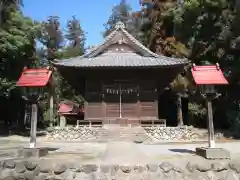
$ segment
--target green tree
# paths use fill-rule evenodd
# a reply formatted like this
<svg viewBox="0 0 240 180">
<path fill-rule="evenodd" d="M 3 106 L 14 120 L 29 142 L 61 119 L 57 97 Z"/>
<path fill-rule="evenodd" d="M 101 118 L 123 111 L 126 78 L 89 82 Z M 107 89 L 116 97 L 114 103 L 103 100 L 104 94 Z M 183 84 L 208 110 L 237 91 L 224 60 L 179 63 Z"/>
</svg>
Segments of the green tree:
<svg viewBox="0 0 240 180">
<path fill-rule="evenodd" d="M 68 21 L 67 26 L 67 32 L 65 36 L 68 42 L 66 46 L 58 53 L 58 59 L 65 59 L 80 56 L 84 54 L 85 39 L 85 34 L 81 26 L 80 21 L 73 16 L 71 20 Z M 60 101 L 66 100 L 66 99 L 76 103 L 81 104 L 83 103 L 83 99 L 82 96 L 77 93 L 63 77 L 59 74 L 58 73 L 59 83 L 58 85 L 60 90 L 59 95 Z"/>
<path fill-rule="evenodd" d="M 79 20 L 78 20 L 73 16 L 71 20 L 68 21 L 67 26 L 67 32 L 65 35 L 65 36 L 67 40 L 67 46 L 64 47 L 57 55 L 58 59 L 65 59 L 78 56 L 83 55 L 84 51 L 85 39 L 85 34 L 80 24 Z"/>
<path fill-rule="evenodd" d="M 71 20 L 68 21 L 67 28 L 68 28 L 67 33 L 65 36 L 68 41 L 70 42 L 70 46 L 74 47 L 78 47 L 79 48 L 84 49 L 84 44 L 86 39 L 85 36 L 84 32 L 80 24 L 80 22 L 74 15 Z"/>
<path fill-rule="evenodd" d="M 126 0 L 121 0 L 119 4 L 113 7 L 112 12 L 112 13 L 106 23 L 104 24 L 105 30 L 103 34 L 104 38 L 105 37 L 111 33 L 115 28 L 115 26 L 118 21 L 122 21 L 126 26 L 127 31 L 130 33 L 131 33 L 134 31 L 134 27 L 132 21 L 132 9 L 128 3 L 127 4 Z"/>
<path fill-rule="evenodd" d="M 214 64 L 218 62 L 223 70 L 225 75 L 231 85 L 225 87 L 219 88 L 219 91 L 222 95 L 215 106 L 216 108 L 218 123 L 227 119 L 231 118 L 229 125 L 235 128 L 235 120 L 238 121 L 238 119 L 233 120 L 233 117 L 237 117 L 236 113 L 240 103 L 240 97 L 237 95 L 240 71 L 239 56 L 240 58 L 239 44 L 240 28 L 239 24 L 240 20 L 239 4 L 238 6 L 235 1 L 229 0 L 223 0 L 219 1 L 215 0 L 207 1 L 209 0 L 185 0 L 178 6 L 171 9 L 168 13 L 169 17 L 173 19 L 175 29 L 174 36 L 178 39 L 189 49 L 189 54 L 188 58 L 193 62 L 197 64 L 205 64 L 207 63 Z M 227 127 L 225 122 L 223 127 Z M 233 114 L 235 115 L 228 115 Z"/>
<path fill-rule="evenodd" d="M 55 16 L 52 16 L 48 17 L 47 21 L 42 23 L 42 28 L 38 38 L 40 42 L 44 45 L 47 51 L 46 56 L 47 61 L 48 59 L 48 64 L 51 65 L 51 61 L 52 61 L 57 58 L 57 54 L 64 44 L 64 36 L 60 28 L 60 26 L 59 17 Z M 58 72 L 54 71 L 53 72 L 50 88 L 49 86 L 49 111 L 50 123 L 51 127 L 57 116 L 57 108 L 59 101 L 59 93 L 60 89 L 56 87 L 59 83 L 59 77 Z M 51 70 L 54 70 L 53 66 Z"/>
<path fill-rule="evenodd" d="M 0 24 L 4 23 L 5 22 L 10 18 L 10 14 L 11 12 L 17 10 L 15 9 L 19 10 L 22 5 L 23 7 L 23 0 L 0 0 Z"/>
<path fill-rule="evenodd" d="M 21 11 L 17 1 L 0 1 L 0 54 L 0 99 L 1 97 L 0 105 L 3 110 L 1 115 L 1 119 L 4 120 L 7 129 L 12 122 L 17 122 L 19 123 L 18 127 L 22 127 L 21 125 L 22 119 L 20 114 L 23 114 L 24 110 L 24 102 L 21 97 L 21 94 L 19 90 L 15 85 L 22 71 L 25 66 L 31 66 L 36 63 L 37 60 L 35 54 L 35 41 L 37 33 L 40 28 L 39 24 L 35 22 L 30 18 L 25 17 Z"/>
<path fill-rule="evenodd" d="M 60 28 L 60 26 L 59 17 L 55 16 L 51 16 L 49 17 L 48 17 L 47 21 L 42 23 L 42 29 L 39 35 L 38 40 L 46 47 L 47 51 L 47 59 L 50 61 L 54 60 L 56 57 L 57 52 L 63 47 L 64 43 L 64 36 Z"/>
<path fill-rule="evenodd" d="M 43 48 L 39 48 L 37 52 L 38 56 L 41 60 L 39 65 L 42 66 L 50 65 L 49 63 L 55 59 L 65 59 L 83 55 L 84 51 L 85 39 L 85 35 L 83 29 L 82 29 L 79 21 L 73 16 L 71 20 L 68 21 L 67 26 L 67 30 L 65 35 L 60 28 L 59 18 L 55 16 L 50 16 L 47 21 L 42 23 L 42 30 L 39 36 L 39 40 L 44 46 Z M 69 84 L 57 70 L 53 67 L 54 71 L 52 81 L 52 92 L 52 97 L 50 93 L 50 110 L 48 103 L 46 103 L 47 98 L 42 103 L 42 105 L 45 110 L 45 119 L 47 120 L 51 119 L 53 113 L 54 117 L 58 117 L 56 112 L 59 102 L 66 100 L 70 100 L 76 103 L 81 104 L 82 102 L 82 98 Z M 54 96 L 54 107 L 51 107 L 52 102 Z M 50 125 L 52 125 L 53 121 L 50 121 Z M 53 108 L 54 112 L 52 112 Z M 50 112 L 50 116 L 48 115 Z"/>
<path fill-rule="evenodd" d="M 39 24 L 33 21 L 29 18 L 24 17 L 20 11 L 12 11 L 9 15 L 10 19 L 5 22 L 0 30 L 0 58 L 1 63 L 0 70 L 1 86 L 3 89 L 2 93 L 6 93 L 15 86 L 15 81 L 19 78 L 24 66 L 29 66 L 36 61 L 35 52 L 35 38 L 39 28 Z"/>
<path fill-rule="evenodd" d="M 172 22 L 172 18 L 166 15 L 171 8 L 175 7 L 177 3 L 175 0 L 169 1 L 158 1 L 144 0 L 140 2 L 144 8 L 142 10 L 142 14 L 143 22 L 141 30 L 145 36 L 143 40 L 146 45 L 155 53 L 160 54 L 171 57 L 177 57 L 179 58 L 188 56 L 188 50 L 185 45 L 178 40 L 174 36 L 174 26 Z M 179 74 L 170 85 L 170 87 L 176 94 L 177 117 L 179 126 L 183 126 L 182 107 L 182 97 L 187 95 L 190 86 L 190 82 L 186 76 L 182 76 L 187 72 Z"/>
<path fill-rule="evenodd" d="M 194 63 L 199 64 L 204 64 L 206 60 L 212 63 L 221 62 L 224 55 L 229 42 L 234 36 L 233 32 L 236 27 L 232 28 L 233 23 L 235 18 L 235 2 L 226 0 L 216 1 L 218 0 L 213 0 L 209 1 L 205 0 L 204 1 L 198 0 L 190 1 L 192 0 L 186 0 L 179 6 L 172 9 L 173 15 L 173 19 L 175 23 L 175 36 L 181 40 L 190 50 L 189 57 Z"/>
</svg>

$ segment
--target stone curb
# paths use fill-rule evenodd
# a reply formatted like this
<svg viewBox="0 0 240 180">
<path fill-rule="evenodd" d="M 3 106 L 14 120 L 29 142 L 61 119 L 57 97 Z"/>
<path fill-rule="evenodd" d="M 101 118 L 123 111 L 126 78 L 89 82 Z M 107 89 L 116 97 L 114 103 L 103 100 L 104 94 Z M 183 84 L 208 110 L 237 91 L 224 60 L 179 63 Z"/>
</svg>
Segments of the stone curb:
<svg viewBox="0 0 240 180">
<path fill-rule="evenodd" d="M 50 179 L 67 180 L 71 180 L 78 179 L 76 180 L 86 179 L 84 180 L 93 179 L 105 180 L 114 179 L 125 179 L 138 180 L 142 179 L 146 180 L 157 179 L 167 180 L 172 179 L 186 179 L 190 180 L 203 179 L 239 180 L 240 166 L 240 161 L 234 160 L 236 161 L 225 162 L 227 161 L 215 162 L 204 161 L 198 162 L 190 162 L 185 164 L 181 163 L 173 163 L 165 162 L 158 164 L 133 165 L 115 164 L 104 164 L 100 165 L 92 164 L 81 164 L 78 162 L 65 163 L 63 162 L 56 162 L 49 160 L 37 160 L 33 161 L 29 160 L 13 160 L 9 159 L 1 162 L 0 165 L 0 179 L 21 179 L 34 180 L 38 179 L 41 180 Z"/>
</svg>

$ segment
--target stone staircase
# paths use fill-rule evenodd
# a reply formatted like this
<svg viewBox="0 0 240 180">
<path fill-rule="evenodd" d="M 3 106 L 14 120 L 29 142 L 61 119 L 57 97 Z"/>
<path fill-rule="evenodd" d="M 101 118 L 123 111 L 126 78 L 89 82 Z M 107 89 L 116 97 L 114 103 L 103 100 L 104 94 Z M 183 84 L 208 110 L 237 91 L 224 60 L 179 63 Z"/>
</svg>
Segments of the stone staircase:
<svg viewBox="0 0 240 180">
<path fill-rule="evenodd" d="M 145 131 L 142 127 L 125 127 L 114 126 L 110 127 L 104 127 L 100 129 L 99 128 L 97 139 L 97 141 L 101 142 L 118 141 L 134 141 L 136 137 L 137 136 L 141 138 L 144 141 L 148 140 L 148 138 Z"/>
</svg>

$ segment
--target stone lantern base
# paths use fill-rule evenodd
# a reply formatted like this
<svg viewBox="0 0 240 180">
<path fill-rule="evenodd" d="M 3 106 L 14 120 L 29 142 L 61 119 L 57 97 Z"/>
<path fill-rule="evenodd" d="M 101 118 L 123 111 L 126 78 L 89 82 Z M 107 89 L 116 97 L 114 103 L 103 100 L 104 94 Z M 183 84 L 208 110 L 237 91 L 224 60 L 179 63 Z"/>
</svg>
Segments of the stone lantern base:
<svg viewBox="0 0 240 180">
<path fill-rule="evenodd" d="M 19 158 L 28 158 L 33 157 L 37 158 L 48 155 L 49 148 L 25 148 L 18 150 L 16 157 L 17 156 Z"/>
<path fill-rule="evenodd" d="M 199 147 L 197 148 L 196 149 L 196 154 L 203 157 L 207 159 L 230 159 L 230 152 L 224 149 L 220 148 L 215 148 L 203 147 Z"/>
</svg>

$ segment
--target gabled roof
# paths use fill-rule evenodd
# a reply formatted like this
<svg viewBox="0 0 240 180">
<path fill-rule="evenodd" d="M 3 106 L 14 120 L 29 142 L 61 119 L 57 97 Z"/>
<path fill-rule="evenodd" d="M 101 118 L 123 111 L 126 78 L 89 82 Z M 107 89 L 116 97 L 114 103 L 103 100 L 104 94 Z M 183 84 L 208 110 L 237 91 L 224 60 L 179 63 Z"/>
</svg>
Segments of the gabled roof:
<svg viewBox="0 0 240 180">
<path fill-rule="evenodd" d="M 59 66 L 82 67 L 144 67 L 171 66 L 184 64 L 188 63 L 188 59 L 173 58 L 160 55 L 154 53 L 147 48 L 125 30 L 125 26 L 122 22 L 116 23 L 116 29 L 106 37 L 104 43 L 93 49 L 82 56 L 77 57 L 53 62 L 54 65 Z M 125 46 L 129 47 L 134 51 L 125 51 L 121 49 L 120 51 L 113 51 L 109 50 L 110 47 L 115 45 L 120 46 Z"/>
<path fill-rule="evenodd" d="M 228 83 L 223 74 L 223 73 L 220 68 L 218 64 L 216 65 L 200 66 L 196 66 L 194 65 L 191 70 L 195 83 L 199 85 L 204 84 L 214 84 L 212 85 L 219 84 L 228 84 Z"/>
<path fill-rule="evenodd" d="M 47 69 L 24 69 L 21 76 L 20 77 L 16 84 L 17 86 L 24 87 L 41 87 L 46 86 L 49 81 L 52 74 L 52 71 Z"/>
</svg>

